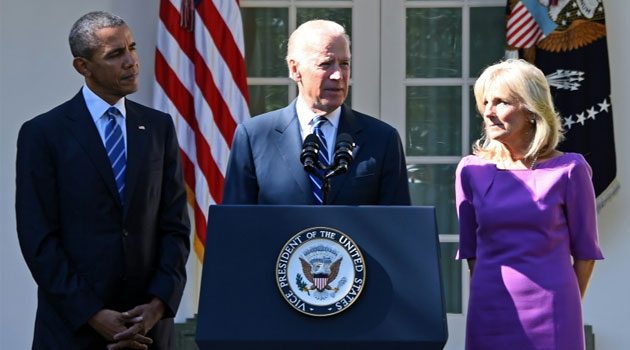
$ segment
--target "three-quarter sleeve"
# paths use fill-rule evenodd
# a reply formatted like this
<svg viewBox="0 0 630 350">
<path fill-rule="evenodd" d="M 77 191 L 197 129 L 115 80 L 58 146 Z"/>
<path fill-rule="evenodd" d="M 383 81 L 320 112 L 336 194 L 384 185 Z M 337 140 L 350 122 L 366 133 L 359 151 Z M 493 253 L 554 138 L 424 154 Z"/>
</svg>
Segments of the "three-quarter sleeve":
<svg viewBox="0 0 630 350">
<path fill-rule="evenodd" d="M 459 224 L 459 236 L 460 236 L 458 253 L 456 259 L 462 259 L 475 258 L 477 243 L 476 236 L 477 226 L 475 211 L 473 204 L 473 197 L 470 185 L 469 173 L 466 168 L 470 157 L 465 157 L 460 162 L 456 170 L 455 188 L 456 206 Z"/>
<path fill-rule="evenodd" d="M 568 174 L 568 180 L 566 194 L 566 214 L 570 238 L 570 243 L 571 253 L 575 259 L 592 260 L 604 259 L 598 243 L 597 216 L 595 194 L 591 179 L 592 175 L 592 169 L 586 161 L 581 155 L 576 154 L 575 164 L 570 170 Z"/>
</svg>

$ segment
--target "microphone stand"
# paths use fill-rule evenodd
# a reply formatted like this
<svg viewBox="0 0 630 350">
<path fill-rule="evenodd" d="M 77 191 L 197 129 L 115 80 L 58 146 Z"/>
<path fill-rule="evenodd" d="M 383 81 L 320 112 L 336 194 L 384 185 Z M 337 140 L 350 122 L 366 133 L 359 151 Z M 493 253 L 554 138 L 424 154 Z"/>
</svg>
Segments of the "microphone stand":
<svg viewBox="0 0 630 350">
<path fill-rule="evenodd" d="M 328 194 L 331 188 L 330 179 L 331 177 L 347 172 L 347 166 L 338 165 L 333 169 L 331 171 L 331 167 L 325 168 L 318 160 L 317 167 L 324 171 L 327 175 L 323 176 L 317 171 L 311 173 L 322 181 L 322 195 L 323 193 L 322 205 L 328 205 Z"/>
<path fill-rule="evenodd" d="M 325 176 L 322 183 L 322 188 L 323 198 L 322 205 L 327 205 L 328 203 L 328 194 L 331 188 L 330 182 L 330 178 L 329 176 Z"/>
<path fill-rule="evenodd" d="M 313 171 L 308 171 L 313 175 L 322 181 L 322 195 L 323 193 L 322 205 L 327 205 L 328 198 L 328 194 L 331 188 L 330 182 L 330 178 L 336 174 L 333 174 L 337 169 L 329 172 L 330 168 L 326 168 L 320 163 L 322 162 L 317 161 L 316 165 L 319 169 L 323 170 L 326 174 L 324 177 L 320 172 L 313 169 Z"/>
</svg>

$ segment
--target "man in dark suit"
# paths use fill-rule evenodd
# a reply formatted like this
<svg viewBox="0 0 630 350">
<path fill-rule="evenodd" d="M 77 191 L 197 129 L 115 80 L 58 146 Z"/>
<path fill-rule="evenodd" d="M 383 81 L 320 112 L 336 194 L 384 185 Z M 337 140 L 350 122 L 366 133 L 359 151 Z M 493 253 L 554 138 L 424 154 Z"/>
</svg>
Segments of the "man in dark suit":
<svg viewBox="0 0 630 350">
<path fill-rule="evenodd" d="M 321 204 L 323 200 L 319 183 L 304 171 L 300 158 L 303 141 L 311 132 L 319 136 L 320 158 L 332 161 L 336 136 L 345 133 L 351 135 L 356 145 L 354 149 L 354 161 L 345 174 L 333 177 L 327 204 L 350 205 L 410 205 L 410 199 L 404 153 L 399 135 L 394 128 L 379 120 L 353 110 L 342 104 L 347 96 L 350 71 L 349 39 L 342 26 L 334 22 L 322 20 L 313 20 L 303 24 L 291 35 L 288 45 L 287 61 L 291 78 L 298 84 L 299 96 L 287 107 L 261 115 L 246 121 L 238 126 L 233 140 L 225 183 L 223 199 L 223 204 Z"/>
<path fill-rule="evenodd" d="M 175 130 L 170 116 L 128 100 L 125 96 L 138 90 L 139 67 L 134 39 L 127 25 L 119 17 L 103 12 L 92 12 L 83 16 L 74 24 L 69 38 L 75 69 L 85 77 L 85 85 L 71 100 L 23 124 L 18 137 L 16 190 L 16 210 L 18 237 L 24 257 L 38 286 L 38 301 L 33 344 L 33 349 L 173 349 L 173 319 L 180 301 L 186 280 L 185 265 L 189 251 L 189 222 L 186 204 L 186 194 Z"/>
</svg>

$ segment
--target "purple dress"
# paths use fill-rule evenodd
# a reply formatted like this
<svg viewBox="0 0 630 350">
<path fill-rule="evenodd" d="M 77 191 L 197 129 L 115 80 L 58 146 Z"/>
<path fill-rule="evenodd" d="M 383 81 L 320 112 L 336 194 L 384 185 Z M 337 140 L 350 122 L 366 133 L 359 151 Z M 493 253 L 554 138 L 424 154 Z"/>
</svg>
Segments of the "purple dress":
<svg viewBox="0 0 630 350">
<path fill-rule="evenodd" d="M 580 293 L 571 258 L 590 260 L 604 259 L 598 245 L 595 196 L 591 180 L 592 169 L 580 154 L 566 153 L 560 156 L 538 163 L 535 170 L 498 170 L 495 164 L 474 156 L 467 156 L 459 163 L 456 174 L 456 201 L 460 227 L 460 241 L 458 259 L 477 258 L 471 282 L 466 333 L 466 349 L 473 350 L 509 349 L 566 350 L 584 349 L 584 341 Z"/>
</svg>

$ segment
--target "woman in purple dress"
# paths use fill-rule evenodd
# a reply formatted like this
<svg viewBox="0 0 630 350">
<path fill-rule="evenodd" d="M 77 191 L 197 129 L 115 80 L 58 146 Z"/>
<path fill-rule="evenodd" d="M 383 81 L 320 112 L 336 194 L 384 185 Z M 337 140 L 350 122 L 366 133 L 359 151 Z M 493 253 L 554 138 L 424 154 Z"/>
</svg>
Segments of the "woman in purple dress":
<svg viewBox="0 0 630 350">
<path fill-rule="evenodd" d="M 555 148 L 562 137 L 562 128 L 544 75 L 538 68 L 522 60 L 510 60 L 488 67 L 477 80 L 474 89 L 478 109 L 483 117 L 485 127 L 482 137 L 475 145 L 473 155 L 462 158 L 456 173 L 456 201 L 460 227 L 460 241 L 458 259 L 467 259 L 471 275 L 469 306 L 467 315 L 466 350 L 564 349 L 569 350 L 584 349 L 584 337 L 581 310 L 581 303 L 596 259 L 604 259 L 598 246 L 595 196 L 591 180 L 591 168 L 580 154 L 559 152 Z"/>
</svg>

